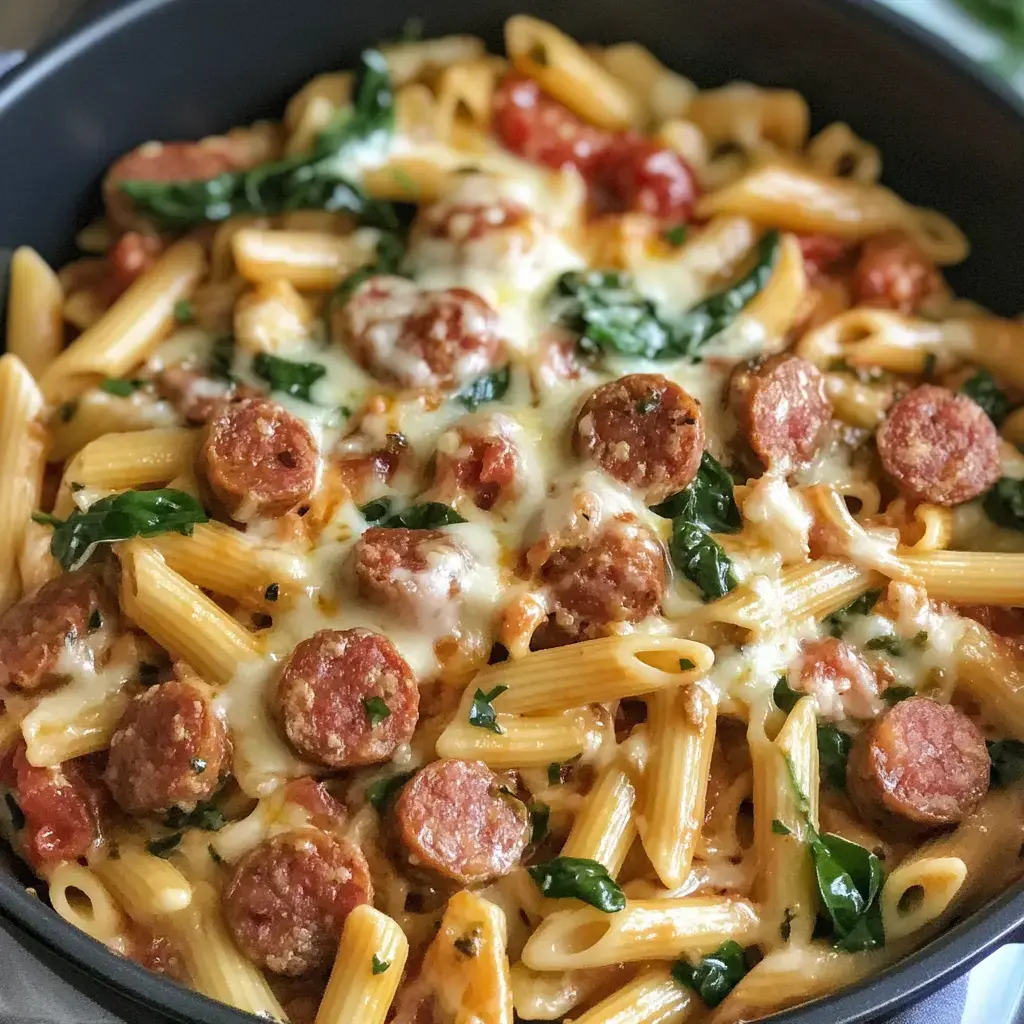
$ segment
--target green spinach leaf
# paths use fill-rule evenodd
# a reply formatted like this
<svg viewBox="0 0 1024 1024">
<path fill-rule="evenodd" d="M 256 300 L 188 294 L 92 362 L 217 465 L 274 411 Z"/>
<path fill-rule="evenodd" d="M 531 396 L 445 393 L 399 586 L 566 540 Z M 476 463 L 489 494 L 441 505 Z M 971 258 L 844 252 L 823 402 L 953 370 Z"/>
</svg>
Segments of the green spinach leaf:
<svg viewBox="0 0 1024 1024">
<path fill-rule="evenodd" d="M 383 528 L 400 528 L 421 530 L 428 529 L 436 529 L 442 526 L 463 523 L 468 521 L 449 506 L 438 502 L 429 502 L 408 507 L 397 513 L 389 516 L 376 524 Z"/>
<path fill-rule="evenodd" d="M 195 525 L 209 522 L 208 517 L 199 502 L 186 492 L 173 489 L 159 489 L 147 491 L 128 491 L 98 500 L 85 511 L 76 510 L 65 520 L 43 514 L 33 515 L 34 520 L 55 526 L 50 548 L 51 553 L 66 571 L 77 569 L 87 562 L 99 543 L 112 543 L 136 537 L 151 537 L 172 531 L 190 537 Z"/>
<path fill-rule="evenodd" d="M 377 243 L 374 260 L 360 267 L 345 277 L 337 286 L 331 296 L 328 306 L 332 310 L 337 307 L 342 306 L 363 283 L 373 277 L 380 275 L 398 275 L 405 255 L 405 244 L 401 236 L 395 231 L 383 231 Z"/>
<path fill-rule="evenodd" d="M 869 614 L 876 604 L 882 592 L 879 588 L 868 591 L 845 606 L 839 609 L 824 619 L 831 636 L 839 638 L 845 631 L 852 617 Z"/>
<path fill-rule="evenodd" d="M 624 893 L 602 864 L 586 858 L 558 857 L 548 862 L 528 867 L 527 871 L 542 895 L 551 898 L 576 898 L 606 913 L 618 912 L 625 908 L 626 900 Z"/>
<path fill-rule="evenodd" d="M 681 517 L 673 521 L 673 529 L 669 547 L 673 563 L 686 578 L 697 586 L 702 598 L 706 602 L 720 598 L 734 589 L 738 583 L 731 559 L 717 542 L 697 525 Z"/>
<path fill-rule="evenodd" d="M 370 148 L 386 149 L 394 128 L 394 97 L 386 60 L 377 50 L 366 50 L 362 55 L 362 65 L 353 108 L 342 111 L 317 139 L 312 152 L 263 164 L 246 171 L 223 173 L 209 180 L 177 181 L 128 180 L 119 184 L 138 212 L 166 230 L 185 230 L 206 221 L 221 221 L 240 214 L 275 215 L 289 210 L 308 209 L 347 211 L 376 226 L 394 227 L 396 218 L 390 205 L 369 200 L 350 177 L 355 151 Z"/>
<path fill-rule="evenodd" d="M 1003 787 L 1024 778 L 1024 745 L 1021 741 L 1010 739 L 991 741 L 987 743 L 988 752 L 992 763 L 991 768 L 991 782 L 993 786 Z"/>
<path fill-rule="evenodd" d="M 836 790 L 845 790 L 847 766 L 852 740 L 849 735 L 830 725 L 818 725 L 817 730 L 817 742 L 821 775 L 827 785 Z"/>
<path fill-rule="evenodd" d="M 702 456 L 697 475 L 693 482 L 681 491 L 650 509 L 659 516 L 673 519 L 682 517 L 710 532 L 730 534 L 738 532 L 741 527 L 741 517 L 734 495 L 734 485 L 731 475 L 711 454 L 705 451 Z"/>
<path fill-rule="evenodd" d="M 803 695 L 803 694 L 792 689 L 789 685 L 787 676 L 783 675 L 779 679 L 773 691 L 773 700 L 777 707 L 788 714 L 795 706 Z"/>
<path fill-rule="evenodd" d="M 505 366 L 472 381 L 456 394 L 456 398 L 470 411 L 474 411 L 482 404 L 489 402 L 501 400 L 507 392 L 510 382 L 510 367 Z"/>
<path fill-rule="evenodd" d="M 497 713 L 491 703 L 494 699 L 507 690 L 507 686 L 499 685 L 487 693 L 478 688 L 475 691 L 468 718 L 469 724 L 492 732 L 499 735 L 503 734 L 504 730 L 497 720 Z"/>
<path fill-rule="evenodd" d="M 313 362 L 305 363 L 294 361 L 266 353 L 259 353 L 253 358 L 252 369 L 256 375 L 269 383 L 272 392 L 281 392 L 308 402 L 312 402 L 310 388 L 319 380 L 326 375 L 326 369 L 322 364 Z"/>
<path fill-rule="evenodd" d="M 1024 480 L 1002 477 L 983 499 L 983 507 L 986 514 L 991 521 L 1002 527 L 1016 530 L 1024 531 Z"/>
<path fill-rule="evenodd" d="M 974 375 L 962 384 L 959 390 L 977 403 L 995 424 L 997 428 L 1001 426 L 1014 407 L 1006 393 L 997 386 L 990 373 L 980 368 Z"/>
<path fill-rule="evenodd" d="M 748 970 L 744 949 L 734 940 L 727 940 L 712 953 L 705 957 L 695 966 L 684 960 L 676 961 L 671 970 L 672 976 L 679 983 L 695 991 L 708 1008 L 718 1006 L 746 974 Z"/>
<path fill-rule="evenodd" d="M 416 772 L 412 771 L 399 773 L 376 780 L 368 785 L 365 792 L 367 801 L 379 812 L 383 811 L 397 793 Z"/>
</svg>

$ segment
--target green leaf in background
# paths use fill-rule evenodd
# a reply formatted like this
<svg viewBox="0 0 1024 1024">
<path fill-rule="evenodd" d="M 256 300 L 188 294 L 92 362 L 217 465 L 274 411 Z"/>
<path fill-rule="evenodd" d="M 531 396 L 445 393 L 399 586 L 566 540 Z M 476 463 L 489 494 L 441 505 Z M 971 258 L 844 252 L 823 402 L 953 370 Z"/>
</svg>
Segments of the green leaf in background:
<svg viewBox="0 0 1024 1024">
<path fill-rule="evenodd" d="M 551 898 L 576 898 L 606 913 L 614 913 L 625 909 L 626 901 L 624 893 L 602 864 L 585 858 L 560 857 L 545 863 L 529 867 L 527 871 L 542 895 Z"/>
<path fill-rule="evenodd" d="M 984 25 L 999 35 L 1005 42 L 1014 47 L 1024 48 L 1024 4 L 1019 0 L 954 0 L 961 8 L 976 18 Z"/>
<path fill-rule="evenodd" d="M 999 526 L 1024 532 L 1024 481 L 1004 476 L 983 498 L 983 509 L 990 520 Z"/>
</svg>

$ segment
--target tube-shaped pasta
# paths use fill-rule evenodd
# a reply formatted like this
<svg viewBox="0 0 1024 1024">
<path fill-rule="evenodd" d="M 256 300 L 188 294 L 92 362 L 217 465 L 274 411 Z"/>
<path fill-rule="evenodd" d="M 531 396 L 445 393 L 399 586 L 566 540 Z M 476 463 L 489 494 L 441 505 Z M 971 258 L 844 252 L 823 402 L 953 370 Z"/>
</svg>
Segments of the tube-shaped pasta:
<svg viewBox="0 0 1024 1024">
<path fill-rule="evenodd" d="M 400 87 L 415 81 L 432 78 L 439 71 L 450 66 L 478 60 L 485 55 L 485 46 L 480 38 L 469 35 L 450 35 L 436 38 L 381 46 L 381 52 L 386 59 L 393 86 Z"/>
<path fill-rule="evenodd" d="M 16 355 L 7 354 L 0 357 L 0 480 L 0 614 L 20 598 L 22 588 L 18 562 L 23 538 L 32 513 L 38 506 L 45 459 L 45 432 L 39 420 L 43 407 L 43 398 L 29 371 Z"/>
<path fill-rule="evenodd" d="M 648 728 L 650 748 L 645 770 L 643 810 L 638 819 L 638 826 L 645 851 L 663 884 L 670 890 L 680 886 L 688 875 L 693 855 L 704 820 L 705 799 L 716 730 L 717 708 L 715 698 L 697 683 L 657 692 L 648 702 Z"/>
<path fill-rule="evenodd" d="M 64 341 L 63 307 L 64 299 L 63 289 L 56 274 L 34 249 L 24 246 L 16 249 L 11 260 L 6 330 L 7 352 L 20 358 L 33 377 L 39 379 L 46 368 L 60 352 Z"/>
<path fill-rule="evenodd" d="M 881 159 L 878 149 L 858 137 L 845 123 L 835 122 L 820 131 L 808 144 L 806 154 L 809 166 L 817 174 L 850 178 L 864 184 L 874 184 L 881 175 Z"/>
<path fill-rule="evenodd" d="M 795 151 L 803 147 L 807 139 L 810 121 L 810 112 L 806 101 L 800 93 L 790 90 L 761 88 L 745 83 L 733 83 L 720 88 L 700 91 L 691 101 L 686 111 L 686 117 L 700 128 L 708 140 L 714 144 L 732 143 L 754 150 L 763 142 L 769 142 L 785 151 Z"/>
<path fill-rule="evenodd" d="M 515 15 L 505 23 L 506 49 L 514 66 L 537 81 L 545 91 L 558 99 L 581 117 L 598 127 L 615 130 L 631 127 L 642 120 L 642 107 L 632 92 L 598 63 L 575 41 L 550 24 L 525 15 Z"/>
<path fill-rule="evenodd" d="M 113 949 L 125 952 L 127 923 L 117 903 L 101 880 L 92 869 L 72 861 L 65 861 L 55 866 L 48 880 L 50 905 L 62 918 L 94 939 Z"/>
<path fill-rule="evenodd" d="M 234 675 L 239 665 L 258 658 L 258 640 L 197 588 L 171 569 L 157 551 L 147 542 L 136 539 L 118 546 L 118 553 L 122 563 L 121 586 L 121 603 L 126 613 L 138 626 L 169 651 L 187 661 L 202 678 L 213 684 L 225 685 Z"/>
<path fill-rule="evenodd" d="M 961 262 L 966 257 L 969 247 L 966 239 L 954 224 L 935 212 L 912 207 L 886 188 L 843 179 L 820 177 L 791 165 L 767 164 L 751 171 L 732 184 L 704 195 L 697 204 L 697 216 L 704 217 L 725 214 L 744 216 L 762 224 L 800 233 L 820 232 L 851 239 L 861 239 L 892 229 L 900 229 L 912 235 L 924 252 L 941 265 Z"/>
<path fill-rule="evenodd" d="M 603 864 L 613 878 L 617 876 L 637 833 L 634 817 L 634 807 L 636 796 L 632 782 L 621 766 L 613 762 L 598 778 L 574 820 L 572 827 L 559 856 L 589 859 Z"/>
<path fill-rule="evenodd" d="M 140 363 L 173 327 L 175 304 L 189 296 L 205 272 L 206 260 L 202 247 L 194 241 L 181 241 L 170 247 L 150 270 L 141 276 L 103 315 L 98 321 L 85 331 L 49 365 L 40 382 L 44 394 L 51 400 L 67 397 L 83 389 L 90 375 L 121 377 Z"/>
<path fill-rule="evenodd" d="M 704 1008 L 695 992 L 686 988 L 674 979 L 668 968 L 654 968 L 640 973 L 628 984 L 614 992 L 574 1020 L 574 1024 L 678 1024 L 691 1018 Z"/>
<path fill-rule="evenodd" d="M 157 857 L 134 846 L 123 845 L 118 848 L 118 857 L 99 860 L 92 865 L 93 869 L 132 919 L 144 924 L 154 924 L 164 916 L 187 908 L 192 900 L 193 886 L 169 860 Z"/>
<path fill-rule="evenodd" d="M 757 908 L 747 900 L 719 897 L 685 897 L 628 901 L 624 910 L 610 914 L 590 907 L 555 912 L 544 919 L 527 942 L 522 953 L 522 961 L 533 970 L 570 970 L 649 960 L 672 960 L 685 953 L 707 953 L 729 938 L 748 945 L 759 938 L 761 924 Z"/>
<path fill-rule="evenodd" d="M 286 607 L 293 602 L 306 576 L 305 563 L 299 556 L 255 542 L 239 531 L 215 522 L 196 525 L 190 537 L 175 533 L 166 533 L 150 539 L 151 547 L 161 555 L 168 566 L 191 583 L 220 595 L 234 598 L 248 607 L 272 610 L 276 607 Z"/>
<path fill-rule="evenodd" d="M 123 433 L 175 426 L 178 419 L 169 403 L 155 402 L 141 392 L 127 398 L 110 395 L 98 388 L 84 394 L 75 402 L 67 405 L 50 418 L 48 425 L 52 439 L 47 459 L 52 463 L 64 463 L 90 443 L 109 433 Z"/>
<path fill-rule="evenodd" d="M 988 720 L 999 723 L 1003 732 L 1024 742 L 1024 673 L 1013 654 L 980 624 L 965 618 L 963 632 L 956 647 L 958 683 L 980 706 Z"/>
<path fill-rule="evenodd" d="M 409 948 L 408 940 L 397 923 L 371 906 L 363 905 L 355 908 L 346 918 L 333 968 L 317 1014 L 315 1024 L 383 1024 L 403 974 Z"/>
<path fill-rule="evenodd" d="M 626 42 L 595 50 L 594 56 L 604 68 L 628 87 L 646 112 L 648 121 L 657 124 L 673 118 L 682 118 L 698 90 L 692 82 L 662 65 L 646 48 L 634 42 Z"/>
<path fill-rule="evenodd" d="M 645 694 L 700 678 L 711 669 L 714 659 L 712 651 L 702 644 L 676 638 L 635 635 L 602 638 L 537 652 L 485 668 L 475 676 L 474 685 L 488 692 L 500 684 L 509 688 L 495 699 L 494 706 L 500 712 L 512 714 L 531 714 L 536 712 L 560 710 Z"/>
<path fill-rule="evenodd" d="M 805 697 L 797 703 L 775 741 L 770 743 L 761 735 L 752 734 L 751 752 L 754 768 L 754 829 L 758 868 L 759 898 L 764 921 L 764 942 L 769 949 L 788 941 L 803 945 L 810 939 L 815 923 L 817 900 L 813 867 L 806 839 L 806 821 L 795 786 L 808 801 L 807 817 L 814 828 L 818 827 L 819 772 L 815 704 L 813 698 Z M 783 835 L 776 834 L 772 824 L 781 821 L 789 831 Z M 787 920 L 789 929 L 783 935 L 783 925 Z"/>
<path fill-rule="evenodd" d="M 514 1007 L 517 1014 L 522 1020 L 563 1020 L 571 1010 L 606 985 L 608 980 L 603 971 L 536 972 L 529 969 L 521 961 L 512 965 L 510 973 Z M 526 881 L 533 888 L 532 881 Z"/>
<path fill-rule="evenodd" d="M 769 341 L 769 347 L 773 349 L 779 346 L 800 315 L 807 285 L 804 263 L 799 244 L 795 238 L 787 235 L 783 237 L 776 266 L 767 284 L 743 310 L 742 318 L 760 323 Z"/>
<path fill-rule="evenodd" d="M 74 494 L 78 492 L 113 492 L 166 483 L 174 478 L 190 472 L 199 446 L 200 433 L 195 430 L 174 427 L 103 435 L 85 446 L 66 466 L 55 506 L 55 514 L 64 517 L 75 509 Z"/>
<path fill-rule="evenodd" d="M 234 232 L 231 242 L 235 263 L 242 277 L 251 282 L 286 281 L 302 290 L 326 291 L 335 287 L 343 277 L 372 260 L 375 252 L 377 233 L 370 229 L 361 229 L 348 236 L 336 236 L 318 232 L 269 230 L 247 227 Z"/>
<path fill-rule="evenodd" d="M 914 577 L 920 580 L 933 599 L 963 604 L 981 604 L 1015 606 L 1024 604 L 1024 554 L 944 551 L 929 551 L 919 554 L 907 551 L 900 554 L 900 559 Z"/>
<path fill-rule="evenodd" d="M 884 931 L 887 942 L 900 939 L 919 931 L 939 918 L 949 906 L 962 886 L 967 874 L 967 867 L 959 857 L 911 857 L 909 862 L 899 865 L 886 879 L 879 897 Z"/>
</svg>

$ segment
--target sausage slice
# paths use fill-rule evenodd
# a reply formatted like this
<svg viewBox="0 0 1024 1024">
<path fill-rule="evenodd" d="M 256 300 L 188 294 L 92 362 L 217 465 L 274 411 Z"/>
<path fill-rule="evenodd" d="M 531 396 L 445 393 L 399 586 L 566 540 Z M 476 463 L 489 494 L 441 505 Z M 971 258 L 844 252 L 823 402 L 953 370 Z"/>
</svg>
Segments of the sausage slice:
<svg viewBox="0 0 1024 1024">
<path fill-rule="evenodd" d="M 991 419 L 971 398 L 934 385 L 924 384 L 912 390 L 893 406 L 876 434 L 876 444 L 884 468 L 909 498 L 949 507 L 954 506 L 979 496 L 996 483 L 1001 474 L 998 433 Z"/>
<path fill-rule="evenodd" d="M 481 420 L 476 419 L 453 427 L 439 437 L 435 463 L 434 484 L 442 500 L 449 500 L 467 494 L 480 509 L 489 510 L 500 504 L 507 504 L 514 500 L 521 486 L 522 458 L 513 436 L 515 425 L 506 416 L 494 415 Z"/>
<path fill-rule="evenodd" d="M 364 628 L 344 630 L 323 630 L 298 644 L 281 672 L 276 694 L 276 708 L 281 725 L 292 746 L 304 757 L 337 770 L 389 760 L 398 745 L 410 741 L 418 721 L 419 689 L 409 666 L 387 638 Z"/>
<path fill-rule="evenodd" d="M 0 689 L 34 690 L 58 681 L 61 676 L 59 662 L 66 645 L 92 635 L 104 650 L 116 632 L 108 627 L 116 621 L 116 611 L 110 594 L 95 571 L 86 569 L 60 575 L 43 586 L 40 590 L 11 607 L 0 619 Z"/>
<path fill-rule="evenodd" d="M 529 820 L 525 806 L 502 788 L 501 780 L 483 762 L 448 759 L 433 762 L 418 772 L 403 788 L 393 807 L 398 835 L 413 866 L 425 868 L 464 885 L 479 885 L 509 873 L 518 862 L 529 839 Z"/>
<path fill-rule="evenodd" d="M 989 788 L 990 761 L 982 733 L 960 709 L 921 697 L 913 697 L 896 704 L 855 738 L 848 763 L 847 784 L 852 801 L 867 821 L 898 835 L 910 838 L 959 822 L 979 804 Z"/>
<path fill-rule="evenodd" d="M 368 865 L 361 851 L 351 842 L 314 829 L 300 829 L 273 836 L 253 848 L 235 864 L 223 892 L 222 903 L 227 924 L 241 951 L 255 964 L 277 974 L 297 977 L 331 966 L 345 919 L 357 905 L 372 903 L 373 891 Z"/>
<path fill-rule="evenodd" d="M 768 468 L 788 473 L 811 460 L 821 445 L 824 430 L 831 418 L 832 408 L 826 395 L 824 376 L 814 364 L 800 357 L 783 353 L 764 360 L 756 360 L 738 367 L 730 379 L 729 402 L 742 432 L 755 456 Z"/>
<path fill-rule="evenodd" d="M 418 622 L 435 621 L 450 611 L 452 602 L 460 595 L 471 567 L 472 556 L 454 537 L 439 530 L 375 528 L 366 531 L 354 547 L 351 558 L 359 593 L 366 601 Z"/>
<path fill-rule="evenodd" d="M 573 441 L 576 453 L 589 455 L 611 476 L 642 493 L 647 504 L 655 504 L 684 488 L 696 478 L 704 446 L 703 414 L 699 403 L 678 385 L 657 374 L 632 374 L 599 387 L 589 397 L 577 418 Z"/>
<path fill-rule="evenodd" d="M 917 313 L 923 303 L 943 288 L 942 279 L 933 262 L 924 254 L 910 237 L 900 232 L 887 232 L 866 241 L 852 275 L 852 286 L 855 304 L 890 309 L 909 315 Z"/>
<path fill-rule="evenodd" d="M 199 455 L 201 467 L 211 490 L 231 518 L 244 523 L 254 516 L 281 517 L 309 497 L 316 483 L 318 460 L 317 444 L 306 425 L 279 405 L 265 398 L 253 398 L 225 407 L 207 425 Z"/>
<path fill-rule="evenodd" d="M 230 770 L 230 746 L 225 728 L 206 695 L 192 683 L 172 680 L 146 690 L 131 700 L 111 739 L 105 780 L 117 804 L 129 814 L 164 813 L 174 806 L 191 811 L 199 801 L 209 798 L 218 787 L 222 775 Z"/>
</svg>

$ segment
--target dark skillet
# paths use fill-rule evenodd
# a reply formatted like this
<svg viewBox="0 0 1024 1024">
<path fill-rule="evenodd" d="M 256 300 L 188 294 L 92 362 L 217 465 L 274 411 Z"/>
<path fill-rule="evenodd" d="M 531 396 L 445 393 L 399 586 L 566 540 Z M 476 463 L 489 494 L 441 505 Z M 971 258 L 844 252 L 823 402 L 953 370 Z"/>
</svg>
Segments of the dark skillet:
<svg viewBox="0 0 1024 1024">
<path fill-rule="evenodd" d="M 73 231 L 97 210 L 99 177 L 112 160 L 144 139 L 194 138 L 281 111 L 286 98 L 313 72 L 352 65 L 361 46 L 395 34 L 408 16 L 424 14 L 429 35 L 457 31 L 482 33 L 497 46 L 504 17 L 521 10 L 546 17 L 583 39 L 604 42 L 638 39 L 670 65 L 707 86 L 738 78 L 801 90 L 809 100 L 817 123 L 842 119 L 883 150 L 886 183 L 915 203 L 938 208 L 965 229 L 975 255 L 948 276 L 956 290 L 1003 314 L 1020 314 L 1024 302 L 1024 102 L 945 48 L 866 0 L 649 0 L 597 5 L 590 0 L 565 0 L 557 5 L 536 0 L 435 0 L 415 6 L 404 0 L 347 3 L 335 0 L 130 0 L 41 53 L 0 86 L 0 247 L 32 244 L 54 263 L 71 257 Z M 198 1024 L 236 1024 L 251 1019 L 117 958 L 68 925 L 22 888 L 14 866 L 0 862 L 0 914 L 31 949 L 65 974 L 70 963 L 83 987 L 131 1021 L 159 1012 Z M 884 1017 L 954 978 L 1024 926 L 1024 890 L 1018 887 L 898 966 L 859 985 L 775 1019 L 796 1024 L 847 1024 Z"/>
</svg>

